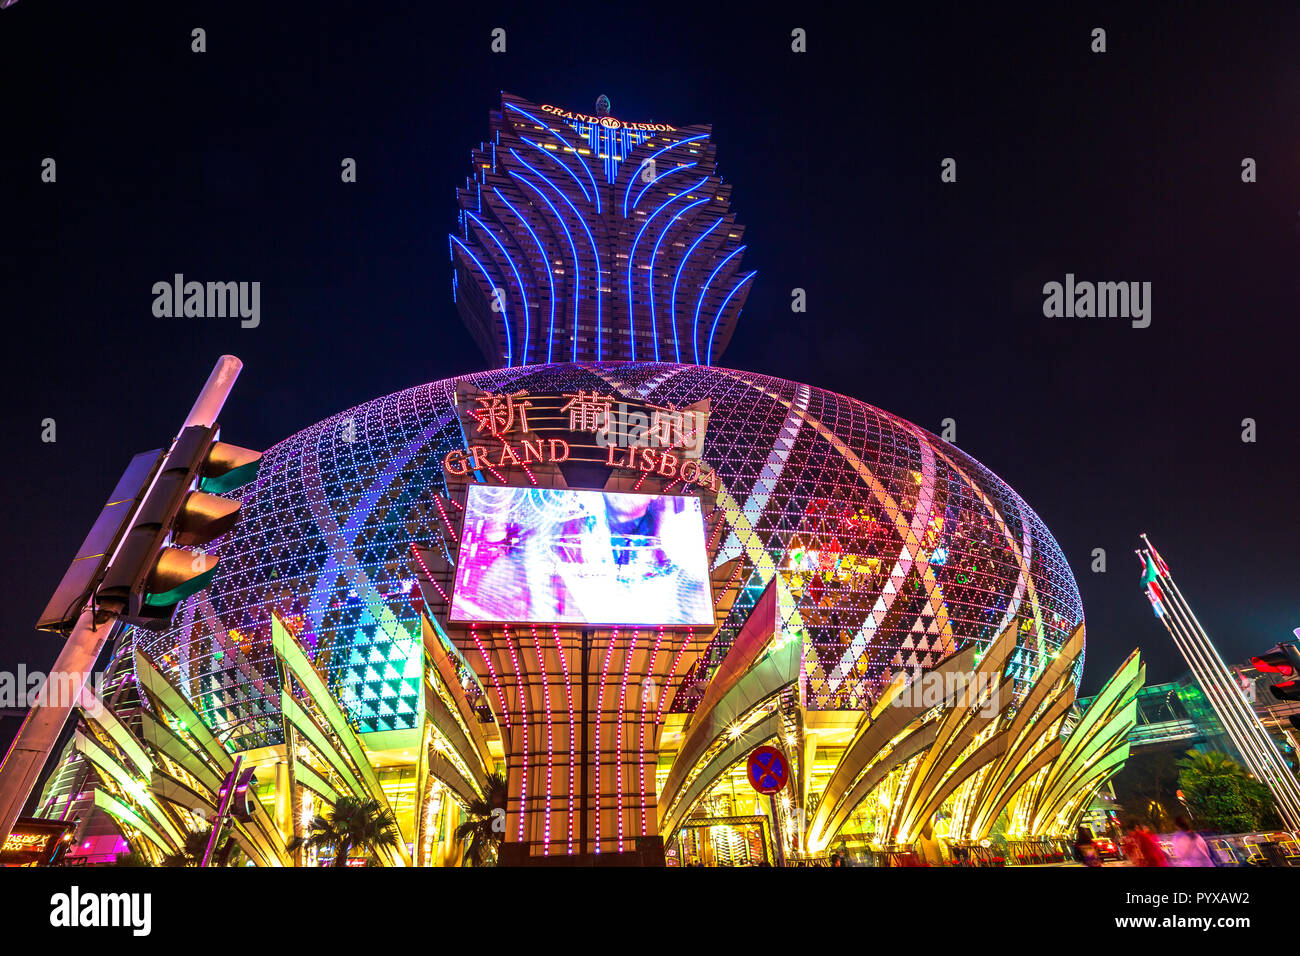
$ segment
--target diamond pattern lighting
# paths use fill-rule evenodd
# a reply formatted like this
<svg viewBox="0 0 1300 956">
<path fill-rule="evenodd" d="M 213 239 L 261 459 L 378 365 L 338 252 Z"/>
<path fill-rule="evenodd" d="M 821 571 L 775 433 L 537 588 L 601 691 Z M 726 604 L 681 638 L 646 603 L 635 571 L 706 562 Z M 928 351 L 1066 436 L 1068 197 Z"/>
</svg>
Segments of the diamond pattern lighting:
<svg viewBox="0 0 1300 956">
<path fill-rule="evenodd" d="M 928 669 L 959 648 L 985 645 L 1013 620 L 1020 634 L 1009 667 L 1022 683 L 1039 673 L 1082 618 L 1081 600 L 1066 561 L 1041 520 L 1010 487 L 965 453 L 917 426 L 861 401 L 787 380 L 720 368 L 660 363 L 562 364 L 495 369 L 411 388 L 350 409 L 294 435 L 266 453 L 261 475 L 245 492 L 243 519 L 219 546 L 222 560 L 211 588 L 188 600 L 171 631 L 141 633 L 140 645 L 187 694 L 206 721 L 238 750 L 280 742 L 279 690 L 270 644 L 271 613 L 288 622 L 361 732 L 412 727 L 419 701 L 421 595 L 408 566 L 412 544 L 446 546 L 436 498 L 447 495 L 442 457 L 466 443 L 455 405 L 457 381 L 494 393 L 560 394 L 591 390 L 680 408 L 708 398 L 712 406 L 701 460 L 718 471 L 725 528 L 713 559 L 716 566 L 739 557 L 741 593 L 671 707 L 691 711 L 759 596 L 774 576 L 782 578 L 780 627 L 805 643 L 803 679 L 809 709 L 861 709 L 870 705 L 899 670 Z"/>
</svg>

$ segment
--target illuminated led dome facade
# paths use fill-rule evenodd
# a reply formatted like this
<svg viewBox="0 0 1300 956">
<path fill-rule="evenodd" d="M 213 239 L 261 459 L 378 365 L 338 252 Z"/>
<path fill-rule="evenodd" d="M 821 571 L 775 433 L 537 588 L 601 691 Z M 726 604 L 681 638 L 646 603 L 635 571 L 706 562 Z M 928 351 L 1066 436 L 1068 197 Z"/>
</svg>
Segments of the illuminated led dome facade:
<svg viewBox="0 0 1300 956">
<path fill-rule="evenodd" d="M 718 368 L 654 364 L 587 366 L 564 364 L 485 371 L 462 379 L 488 392 L 612 394 L 680 408 L 708 398 L 712 405 L 701 460 L 717 470 L 725 527 L 712 558 L 715 566 L 737 558 L 740 595 L 673 707 L 689 712 L 765 586 L 778 574 L 788 590 L 782 627 L 805 636 L 804 693 L 811 709 L 865 709 L 899 670 L 927 669 L 962 646 L 986 644 L 1013 620 L 1021 633 L 1011 666 L 1027 680 L 1082 620 L 1081 600 L 1066 561 L 1039 517 L 1005 483 L 960 450 L 909 422 L 849 397 L 784 380 Z M 411 389 L 356 407 L 303 431 L 268 451 L 259 479 L 245 494 L 241 523 L 222 544 L 214 586 L 185 605 L 171 632 L 141 637 L 144 650 L 174 671 L 206 720 L 244 749 L 280 741 L 279 694 L 269 643 L 272 610 L 301 627 L 300 636 L 362 733 L 411 727 L 418 702 L 421 597 L 410 567 L 411 547 L 441 540 L 437 498 L 447 494 L 443 458 L 466 443 L 455 402 L 457 378 Z"/>
</svg>

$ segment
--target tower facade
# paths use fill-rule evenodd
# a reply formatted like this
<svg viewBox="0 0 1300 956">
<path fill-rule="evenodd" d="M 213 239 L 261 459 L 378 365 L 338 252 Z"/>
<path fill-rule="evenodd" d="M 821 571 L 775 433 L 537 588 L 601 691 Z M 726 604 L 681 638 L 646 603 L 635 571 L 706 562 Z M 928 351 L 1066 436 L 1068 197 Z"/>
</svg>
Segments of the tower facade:
<svg viewBox="0 0 1300 956">
<path fill-rule="evenodd" d="M 713 364 L 726 348 L 756 273 L 743 269 L 743 231 L 730 208 L 730 187 L 718 176 L 710 126 L 625 121 L 609 115 L 588 115 L 502 93 L 501 109 L 491 112 L 491 137 L 473 151 L 473 172 L 459 192 L 458 231 L 449 237 L 454 296 L 460 316 L 493 367 L 559 362 L 657 361 L 703 365 Z"/>
</svg>

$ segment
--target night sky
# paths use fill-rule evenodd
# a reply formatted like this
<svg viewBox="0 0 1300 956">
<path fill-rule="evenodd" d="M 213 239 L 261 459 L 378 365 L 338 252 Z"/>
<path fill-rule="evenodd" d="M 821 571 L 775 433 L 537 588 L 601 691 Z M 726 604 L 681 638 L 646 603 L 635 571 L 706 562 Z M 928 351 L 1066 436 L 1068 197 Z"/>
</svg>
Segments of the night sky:
<svg viewBox="0 0 1300 956">
<path fill-rule="evenodd" d="M 633 6 L 520 5 L 516 12 L 473 3 L 396 12 L 323 3 L 79 4 L 25 0 L 1 12 L 0 311 L 6 333 L 3 593 L 0 668 L 48 668 L 59 642 L 31 628 L 131 454 L 169 442 L 218 355 L 236 353 L 246 366 L 222 417 L 225 440 L 262 449 L 343 408 L 420 383 L 485 367 L 452 305 L 446 234 L 455 227 L 455 194 L 502 90 L 587 113 L 604 92 L 618 117 L 633 121 L 710 124 L 757 278 L 724 363 L 846 392 L 938 432 L 945 417 L 957 420 L 957 444 L 1015 487 L 1054 532 L 1078 578 L 1089 627 L 1084 692 L 1095 691 L 1137 644 L 1154 683 L 1186 669 L 1140 590 L 1134 549 L 1146 530 L 1230 663 L 1283 639 L 1300 623 L 1296 433 L 1300 219 L 1300 10 L 1143 4 L 1000 16 L 980 10 L 828 15 L 694 4 Z M 242 330 L 237 319 L 154 318 L 151 286 L 180 272 L 195 279 L 261 281 L 261 326 Z M 1042 286 L 1071 272 L 1081 280 L 1152 282 L 1151 327 L 1135 330 L 1126 319 L 1044 318 Z M 358 183 L 340 183 L 342 158 L 357 159 Z M 1093 27 L 1106 28 L 1107 53 L 1089 52 Z M 957 159 L 957 183 L 940 182 L 942 158 Z M 792 28 L 806 29 L 808 53 L 790 52 Z M 490 32 L 507 29 L 507 53 L 490 53 Z M 1108 573 L 1089 571 L 1093 548 L 1107 550 Z M 192 28 L 207 30 L 207 53 L 190 52 Z M 57 160 L 57 183 L 40 182 L 43 158 Z M 1257 160 L 1258 182 L 1242 183 L 1242 158 Z M 807 313 L 790 312 L 794 287 L 807 290 Z M 1258 442 L 1240 440 L 1245 417 L 1257 420 Z M 56 419 L 57 442 L 41 442 L 44 418 Z"/>
</svg>

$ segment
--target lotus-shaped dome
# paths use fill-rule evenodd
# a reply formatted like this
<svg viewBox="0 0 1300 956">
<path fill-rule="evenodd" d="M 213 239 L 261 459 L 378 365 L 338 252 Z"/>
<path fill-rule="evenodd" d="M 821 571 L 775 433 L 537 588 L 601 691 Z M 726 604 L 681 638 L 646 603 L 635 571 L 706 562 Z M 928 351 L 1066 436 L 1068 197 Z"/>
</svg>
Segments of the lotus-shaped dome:
<svg viewBox="0 0 1300 956">
<path fill-rule="evenodd" d="M 713 567 L 737 559 L 739 594 L 672 706 L 691 710 L 772 576 L 782 577 L 781 628 L 804 639 L 804 699 L 810 710 L 867 708 L 900 669 L 926 669 L 968 645 L 985 646 L 1014 620 L 1020 633 L 1009 670 L 1024 682 L 1036 675 L 1082 619 L 1081 599 L 1067 562 L 1042 521 L 1010 487 L 964 452 L 914 424 L 853 398 L 782 379 L 723 368 L 661 363 L 562 364 L 500 368 L 414 387 L 359 405 L 303 430 L 267 451 L 258 480 L 245 490 L 240 523 L 215 547 L 221 559 L 212 587 L 188 600 L 166 632 L 139 632 L 139 645 L 189 697 L 205 721 L 240 751 L 281 741 L 280 691 L 271 644 L 272 613 L 289 623 L 361 733 L 412 727 L 420 702 L 422 596 L 411 570 L 411 550 L 443 534 L 438 500 L 447 493 L 443 458 L 467 442 L 456 404 L 458 382 L 491 393 L 570 394 L 594 392 L 679 409 L 708 399 L 710 409 L 701 461 L 718 474 L 717 505 L 726 516 L 712 550 Z"/>
</svg>

